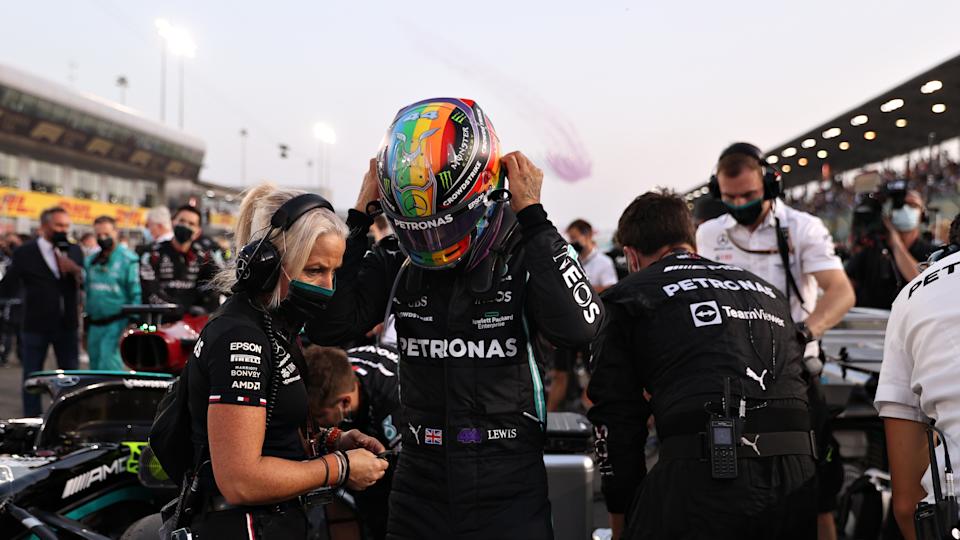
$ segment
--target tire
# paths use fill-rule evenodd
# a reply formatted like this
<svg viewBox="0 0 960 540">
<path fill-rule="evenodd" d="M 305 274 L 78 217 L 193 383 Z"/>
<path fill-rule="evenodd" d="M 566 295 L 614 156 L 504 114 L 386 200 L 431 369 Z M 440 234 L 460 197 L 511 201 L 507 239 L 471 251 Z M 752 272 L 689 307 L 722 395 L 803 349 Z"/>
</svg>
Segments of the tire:
<svg viewBox="0 0 960 540">
<path fill-rule="evenodd" d="M 160 536 L 159 530 L 162 524 L 162 519 L 160 513 L 156 513 L 147 516 L 133 523 L 122 535 L 121 540 L 158 540 Z"/>
</svg>

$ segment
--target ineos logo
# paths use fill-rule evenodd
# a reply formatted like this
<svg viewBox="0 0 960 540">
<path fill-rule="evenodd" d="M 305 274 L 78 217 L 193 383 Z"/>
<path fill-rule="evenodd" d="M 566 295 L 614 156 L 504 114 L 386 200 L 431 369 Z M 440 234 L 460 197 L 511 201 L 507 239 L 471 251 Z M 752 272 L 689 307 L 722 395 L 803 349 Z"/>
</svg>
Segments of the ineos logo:
<svg viewBox="0 0 960 540">
<path fill-rule="evenodd" d="M 722 324 L 722 320 L 718 305 L 715 301 L 709 301 L 707 302 L 695 303 L 690 306 L 690 310 L 692 315 L 695 327 L 699 327 L 711 325 L 718 325 Z"/>
</svg>

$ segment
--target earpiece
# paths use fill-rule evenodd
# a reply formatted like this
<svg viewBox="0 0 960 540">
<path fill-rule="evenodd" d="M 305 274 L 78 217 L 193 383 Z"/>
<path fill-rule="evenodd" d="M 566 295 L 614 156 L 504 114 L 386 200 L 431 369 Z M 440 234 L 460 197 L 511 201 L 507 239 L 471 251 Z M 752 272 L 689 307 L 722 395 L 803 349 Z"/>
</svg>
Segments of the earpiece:
<svg viewBox="0 0 960 540">
<path fill-rule="evenodd" d="M 755 158 L 759 163 L 763 177 L 764 200 L 772 200 L 778 198 L 782 193 L 781 173 L 773 166 L 769 164 L 763 159 L 762 152 L 759 148 L 751 144 L 743 142 L 739 142 L 733 144 L 725 149 L 718 158 L 718 162 L 729 155 L 734 154 L 744 154 Z M 711 175 L 708 185 L 708 189 L 711 196 L 719 201 L 722 195 L 720 189 L 717 174 L 715 173 Z"/>
</svg>

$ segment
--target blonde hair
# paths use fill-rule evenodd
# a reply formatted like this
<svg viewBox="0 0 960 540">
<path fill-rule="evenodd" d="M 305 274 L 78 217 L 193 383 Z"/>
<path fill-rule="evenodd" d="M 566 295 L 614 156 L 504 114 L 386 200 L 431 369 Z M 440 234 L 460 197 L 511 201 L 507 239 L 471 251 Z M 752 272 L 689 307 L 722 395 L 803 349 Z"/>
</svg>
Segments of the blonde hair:
<svg viewBox="0 0 960 540">
<path fill-rule="evenodd" d="M 228 293 L 236 283 L 236 261 L 242 248 L 251 242 L 258 241 L 271 231 L 270 220 L 278 209 L 287 201 L 306 192 L 294 189 L 281 189 L 270 183 L 263 183 L 247 190 L 241 203 L 233 235 L 235 258 L 218 273 L 212 285 L 224 293 Z M 281 257 L 282 270 L 289 276 L 298 276 L 306 264 L 313 246 L 319 237 L 330 233 L 344 239 L 348 234 L 348 229 L 342 220 L 328 209 L 314 209 L 301 216 L 287 231 L 275 230 L 269 239 L 276 248 Z M 266 304 L 266 308 L 277 308 L 282 300 L 279 281 L 270 293 Z"/>
</svg>

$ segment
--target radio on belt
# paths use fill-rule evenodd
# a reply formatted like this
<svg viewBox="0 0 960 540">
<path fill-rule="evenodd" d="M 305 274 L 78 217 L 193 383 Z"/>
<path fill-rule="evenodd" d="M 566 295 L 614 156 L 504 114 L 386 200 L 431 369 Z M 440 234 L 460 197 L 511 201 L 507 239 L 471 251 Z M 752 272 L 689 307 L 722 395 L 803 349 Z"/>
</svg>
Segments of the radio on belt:
<svg viewBox="0 0 960 540">
<path fill-rule="evenodd" d="M 720 417 L 714 416 L 708 421 L 707 430 L 707 438 L 711 468 L 711 476 L 715 479 L 734 479 L 738 478 L 737 455 L 737 420 L 729 415 L 729 406 L 731 402 L 730 383 L 729 377 L 724 379 L 724 392 L 722 404 L 724 414 Z"/>
</svg>

